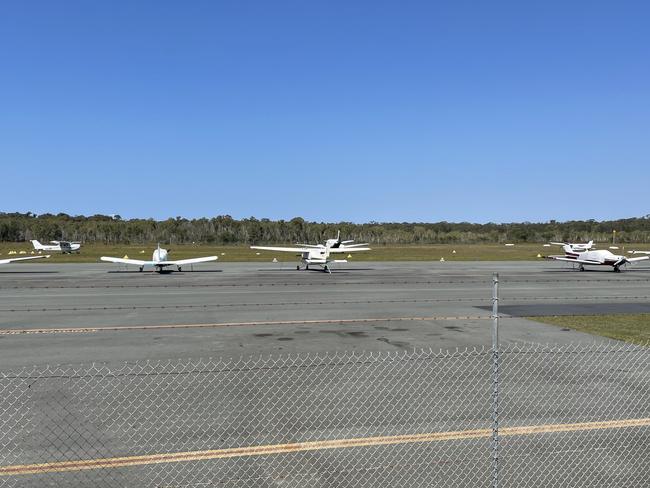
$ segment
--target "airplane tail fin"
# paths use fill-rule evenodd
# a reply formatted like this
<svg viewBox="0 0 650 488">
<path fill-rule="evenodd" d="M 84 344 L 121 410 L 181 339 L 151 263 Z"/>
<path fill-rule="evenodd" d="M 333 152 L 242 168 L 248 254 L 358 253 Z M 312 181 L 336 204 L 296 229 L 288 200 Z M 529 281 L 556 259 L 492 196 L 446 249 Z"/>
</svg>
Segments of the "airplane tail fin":
<svg viewBox="0 0 650 488">
<path fill-rule="evenodd" d="M 43 245 L 37 240 L 32 240 L 29 242 L 31 242 L 35 250 L 41 250 L 43 249 Z"/>
</svg>

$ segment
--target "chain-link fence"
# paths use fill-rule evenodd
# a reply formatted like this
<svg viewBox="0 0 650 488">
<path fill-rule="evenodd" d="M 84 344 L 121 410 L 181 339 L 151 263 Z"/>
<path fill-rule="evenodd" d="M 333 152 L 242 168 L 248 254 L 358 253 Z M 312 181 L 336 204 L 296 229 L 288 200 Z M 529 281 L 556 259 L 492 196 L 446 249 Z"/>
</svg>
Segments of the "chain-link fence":
<svg viewBox="0 0 650 488">
<path fill-rule="evenodd" d="M 493 350 L 480 350 L 269 357 L 234 360 L 195 360 L 129 363 L 117 368 L 102 365 L 28 369 L 0 374 L 0 486 L 186 487 L 205 486 L 365 486 L 369 487 L 460 486 L 650 486 L 650 348 L 639 346 L 601 344 L 576 346 L 510 347 L 500 350 L 498 419 L 494 419 Z M 492 437 L 498 426 L 498 452 Z"/>
</svg>

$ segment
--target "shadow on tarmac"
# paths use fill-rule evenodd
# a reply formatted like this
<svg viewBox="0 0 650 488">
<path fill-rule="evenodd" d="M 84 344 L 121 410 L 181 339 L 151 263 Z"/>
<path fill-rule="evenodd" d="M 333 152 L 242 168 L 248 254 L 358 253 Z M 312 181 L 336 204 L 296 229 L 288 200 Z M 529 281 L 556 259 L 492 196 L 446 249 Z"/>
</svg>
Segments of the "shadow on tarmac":
<svg viewBox="0 0 650 488">
<path fill-rule="evenodd" d="M 594 268 L 586 268 L 582 272 L 577 269 L 565 268 L 563 269 L 546 269 L 541 272 L 544 273 L 554 273 L 558 274 L 565 273 L 608 273 L 617 275 L 621 274 L 634 273 L 645 273 L 650 272 L 650 268 L 640 268 L 636 269 L 628 268 L 627 269 L 623 268 L 620 273 L 615 273 L 612 269 Z"/>
<path fill-rule="evenodd" d="M 57 274 L 60 272 L 58 271 L 0 271 L 0 274 Z"/>
<path fill-rule="evenodd" d="M 294 267 L 286 267 L 288 268 L 276 269 L 265 269 L 261 268 L 256 271 L 263 272 L 287 272 L 304 273 L 305 271 L 310 272 L 326 273 L 321 269 L 315 268 L 311 268 L 307 270 L 303 269 L 298 270 Z M 374 268 L 331 268 L 332 274 L 344 274 L 351 271 L 372 271 L 376 269 Z"/>
<path fill-rule="evenodd" d="M 158 274 L 178 274 L 180 275 L 198 273 L 222 273 L 224 270 L 201 270 L 187 271 L 167 270 L 158 271 L 146 270 L 141 272 L 137 270 L 114 270 L 112 271 L 107 271 L 107 273 L 128 274 L 141 274 L 145 275 Z"/>
</svg>

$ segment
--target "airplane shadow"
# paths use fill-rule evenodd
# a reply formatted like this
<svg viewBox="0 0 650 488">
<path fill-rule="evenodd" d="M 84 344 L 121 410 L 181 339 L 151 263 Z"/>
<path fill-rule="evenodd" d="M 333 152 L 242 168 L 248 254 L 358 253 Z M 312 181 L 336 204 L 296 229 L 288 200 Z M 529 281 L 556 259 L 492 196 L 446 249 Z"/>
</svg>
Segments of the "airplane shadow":
<svg viewBox="0 0 650 488">
<path fill-rule="evenodd" d="M 622 268 L 621 273 L 616 273 L 611 269 L 586 268 L 582 272 L 577 269 L 566 268 L 568 269 L 544 270 L 543 269 L 542 273 L 558 274 L 565 273 L 607 273 L 616 274 L 639 273 L 645 273 L 650 272 L 650 268 L 641 268 L 637 269 L 627 268 Z"/>
<path fill-rule="evenodd" d="M 185 271 L 168 270 L 156 271 L 146 270 L 141 272 L 137 270 L 114 270 L 110 271 L 107 271 L 108 274 L 112 273 L 119 274 L 140 274 L 144 275 L 159 274 L 176 274 L 180 275 L 198 273 L 222 273 L 224 270 L 193 270 Z"/>
<path fill-rule="evenodd" d="M 0 271 L 0 274 L 57 274 L 60 272 L 58 271 Z"/>
<path fill-rule="evenodd" d="M 307 270 L 302 269 L 298 270 L 294 268 L 272 269 L 263 269 L 261 268 L 256 271 L 273 273 L 278 272 L 285 272 L 304 273 L 305 271 L 310 272 L 327 273 L 322 270 L 317 268 L 311 268 Z M 351 271 L 371 271 L 375 268 L 341 268 L 337 269 L 335 268 L 331 268 L 332 274 L 344 274 Z"/>
</svg>

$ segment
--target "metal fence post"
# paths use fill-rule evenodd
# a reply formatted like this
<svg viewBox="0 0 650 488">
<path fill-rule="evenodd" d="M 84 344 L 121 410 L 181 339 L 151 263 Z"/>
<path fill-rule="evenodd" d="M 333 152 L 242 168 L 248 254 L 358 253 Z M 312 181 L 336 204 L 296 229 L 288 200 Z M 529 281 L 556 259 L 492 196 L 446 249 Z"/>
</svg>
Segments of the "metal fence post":
<svg viewBox="0 0 650 488">
<path fill-rule="evenodd" d="M 498 299 L 498 288 L 499 278 L 498 273 L 493 273 L 492 319 L 492 347 L 493 369 L 492 413 L 492 443 L 493 467 L 492 474 L 493 480 L 492 487 L 498 488 L 499 484 L 499 332 Z"/>
</svg>

